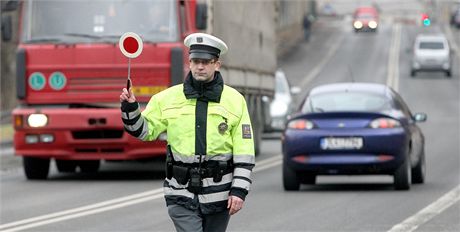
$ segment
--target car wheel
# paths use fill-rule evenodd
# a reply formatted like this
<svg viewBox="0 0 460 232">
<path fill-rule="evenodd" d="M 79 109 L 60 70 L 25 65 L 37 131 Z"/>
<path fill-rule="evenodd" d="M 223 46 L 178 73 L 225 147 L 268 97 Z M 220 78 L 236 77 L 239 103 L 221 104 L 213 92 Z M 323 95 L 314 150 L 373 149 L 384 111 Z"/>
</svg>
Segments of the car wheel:
<svg viewBox="0 0 460 232">
<path fill-rule="evenodd" d="M 445 72 L 445 74 L 447 77 L 451 77 L 451 71 L 449 70 Z"/>
<path fill-rule="evenodd" d="M 59 172 L 70 173 L 75 172 L 76 170 L 77 165 L 76 161 L 66 160 L 55 160 L 57 169 Z"/>
<path fill-rule="evenodd" d="M 298 191 L 300 188 L 300 183 L 297 177 L 297 176 L 296 172 L 287 166 L 286 162 L 283 162 L 283 181 L 284 189 L 288 191 Z"/>
<path fill-rule="evenodd" d="M 413 78 L 416 74 L 416 71 L 415 70 L 411 70 L 410 76 L 411 75 Z"/>
<path fill-rule="evenodd" d="M 425 153 L 423 149 L 420 155 L 419 160 L 416 166 L 411 170 L 412 176 L 412 183 L 414 183 L 421 184 L 425 182 L 426 170 L 426 168 Z"/>
<path fill-rule="evenodd" d="M 42 180 L 47 178 L 49 170 L 50 163 L 50 159 L 39 158 L 33 157 L 23 157 L 23 165 L 25 173 L 27 179 L 40 179 Z"/>
<path fill-rule="evenodd" d="M 407 154 L 404 160 L 404 161 L 396 171 L 395 170 L 394 177 L 394 188 L 397 190 L 408 190 L 410 189 L 411 179 L 411 169 L 410 164 L 409 157 Z"/>
</svg>

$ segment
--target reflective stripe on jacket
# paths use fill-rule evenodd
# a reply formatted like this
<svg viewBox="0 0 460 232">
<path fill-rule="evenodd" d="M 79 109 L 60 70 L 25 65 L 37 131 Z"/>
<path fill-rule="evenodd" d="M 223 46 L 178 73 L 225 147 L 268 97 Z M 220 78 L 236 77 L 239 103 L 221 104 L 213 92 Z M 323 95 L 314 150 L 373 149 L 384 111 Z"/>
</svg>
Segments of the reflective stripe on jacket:
<svg viewBox="0 0 460 232">
<path fill-rule="evenodd" d="M 164 180 L 164 191 L 167 204 L 181 204 L 189 208 L 193 209 L 199 206 L 204 213 L 212 213 L 226 209 L 229 194 L 245 199 L 251 185 L 251 173 L 255 163 L 254 152 L 254 146 L 252 128 L 245 99 L 239 92 L 228 86 L 224 85 L 219 103 L 208 101 L 206 127 L 206 155 L 203 160 L 218 160 L 222 161 L 233 160 L 235 172 L 224 175 L 220 182 L 215 183 L 212 178 L 203 178 L 203 192 L 196 197 L 186 189 L 187 185 L 181 185 L 173 178 Z M 153 96 L 141 114 L 137 105 L 128 112 L 124 112 L 122 116 L 127 132 L 140 139 L 146 141 L 153 141 L 162 133 L 166 131 L 168 143 L 171 147 L 173 155 L 175 161 L 180 161 L 184 163 L 199 163 L 199 156 L 195 154 L 196 103 L 198 99 L 186 99 L 183 90 L 183 83 L 169 88 Z"/>
</svg>

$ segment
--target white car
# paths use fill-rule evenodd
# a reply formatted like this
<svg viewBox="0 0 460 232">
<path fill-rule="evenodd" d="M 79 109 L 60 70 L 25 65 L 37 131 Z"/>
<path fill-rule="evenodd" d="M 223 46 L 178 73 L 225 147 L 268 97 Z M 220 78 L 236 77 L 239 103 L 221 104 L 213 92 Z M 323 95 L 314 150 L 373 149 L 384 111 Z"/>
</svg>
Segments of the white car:
<svg viewBox="0 0 460 232">
<path fill-rule="evenodd" d="M 277 70 L 275 76 L 275 93 L 273 101 L 270 104 L 270 112 L 271 122 L 268 131 L 281 131 L 285 129 L 285 125 L 287 120 L 287 116 L 294 111 L 293 96 L 300 93 L 300 87 L 294 86 L 291 88 L 285 74 L 282 70 Z"/>
<path fill-rule="evenodd" d="M 446 38 L 443 34 L 438 34 L 434 35 L 430 34 L 421 34 L 416 37 L 413 50 L 413 54 L 411 72 L 411 76 L 415 76 L 417 72 L 422 71 L 441 71 L 445 72 L 446 76 L 451 77 L 451 53 L 450 48 L 448 42 Z"/>
</svg>

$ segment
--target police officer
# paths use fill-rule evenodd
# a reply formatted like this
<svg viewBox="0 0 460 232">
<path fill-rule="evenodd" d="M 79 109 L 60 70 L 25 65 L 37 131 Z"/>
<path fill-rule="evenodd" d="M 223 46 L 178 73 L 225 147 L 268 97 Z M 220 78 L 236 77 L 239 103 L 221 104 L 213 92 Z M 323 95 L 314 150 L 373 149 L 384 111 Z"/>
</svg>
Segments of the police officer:
<svg viewBox="0 0 460 232">
<path fill-rule="evenodd" d="M 245 99 L 239 92 L 223 83 L 223 79 L 219 71 L 221 64 L 219 56 L 227 52 L 228 48 L 226 44 L 218 38 L 208 34 L 200 33 L 194 33 L 185 38 L 184 43 L 189 49 L 190 71 L 186 77 L 184 83 L 169 88 L 153 96 L 142 113 L 133 93 L 125 88 L 120 96 L 122 116 L 126 132 L 144 141 L 151 141 L 156 139 L 160 133 L 167 132 L 168 152 L 166 166 L 166 178 L 164 182 L 164 192 L 169 214 L 177 231 L 226 231 L 230 216 L 242 209 L 245 198 L 250 188 L 252 170 L 255 164 L 253 135 L 249 116 Z"/>
</svg>

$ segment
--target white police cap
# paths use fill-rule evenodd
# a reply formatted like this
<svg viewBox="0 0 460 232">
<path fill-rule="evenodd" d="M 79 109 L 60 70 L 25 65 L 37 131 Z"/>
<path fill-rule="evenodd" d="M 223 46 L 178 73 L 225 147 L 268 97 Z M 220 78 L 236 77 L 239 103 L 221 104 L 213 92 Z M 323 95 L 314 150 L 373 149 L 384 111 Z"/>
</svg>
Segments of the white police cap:
<svg viewBox="0 0 460 232">
<path fill-rule="evenodd" d="M 189 58 L 207 59 L 211 59 L 218 58 L 221 54 L 225 54 L 228 50 L 227 44 L 220 39 L 214 36 L 208 34 L 202 33 L 194 33 L 189 35 L 184 39 L 184 43 L 189 49 Z"/>
</svg>

